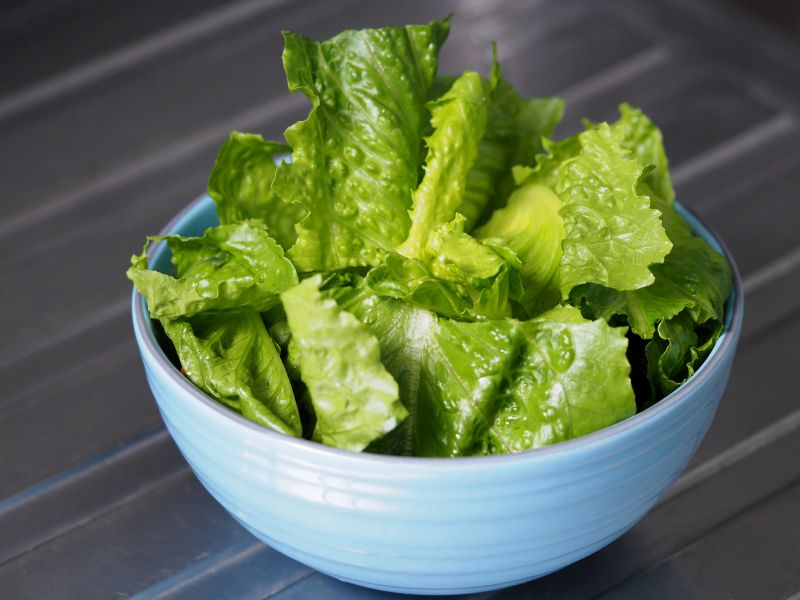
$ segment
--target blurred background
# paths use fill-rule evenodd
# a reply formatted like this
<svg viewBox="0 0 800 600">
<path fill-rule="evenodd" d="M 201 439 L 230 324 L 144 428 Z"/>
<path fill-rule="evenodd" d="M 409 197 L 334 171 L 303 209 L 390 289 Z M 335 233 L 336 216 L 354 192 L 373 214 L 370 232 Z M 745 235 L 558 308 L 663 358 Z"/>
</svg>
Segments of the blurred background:
<svg viewBox="0 0 800 600">
<path fill-rule="evenodd" d="M 451 37 L 442 54 L 440 73 L 490 67 L 490 43 L 496 40 L 506 77 L 526 96 L 563 95 L 568 107 L 558 137 L 577 131 L 581 117 L 610 121 L 623 100 L 644 109 L 663 129 L 678 196 L 716 230 L 734 253 L 746 284 L 746 325 L 733 378 L 711 431 L 677 490 L 639 525 L 612 546 L 566 570 L 501 596 L 657 598 L 796 598 L 800 584 L 800 402 L 796 384 L 800 333 L 800 144 L 800 3 L 789 0 L 530 1 L 494 0 L 431 1 L 147 0 L 6 0 L 0 4 L 0 480 L 0 598 L 123 597 L 139 592 L 151 597 L 372 597 L 378 595 L 335 582 L 259 545 L 214 503 L 186 468 L 165 432 L 142 373 L 129 322 L 129 284 L 124 275 L 131 253 L 204 189 L 217 148 L 233 128 L 280 139 L 285 128 L 308 112 L 306 99 L 288 94 L 280 60 L 283 28 L 323 40 L 343 29 L 422 22 L 455 12 Z"/>
<path fill-rule="evenodd" d="M 796 39 L 800 32 L 800 4 L 793 0 L 773 0 L 769 2 L 761 2 L 757 0 L 726 0 L 727 4 L 735 6 L 753 16 L 768 22 L 772 25 L 785 31 Z"/>
</svg>

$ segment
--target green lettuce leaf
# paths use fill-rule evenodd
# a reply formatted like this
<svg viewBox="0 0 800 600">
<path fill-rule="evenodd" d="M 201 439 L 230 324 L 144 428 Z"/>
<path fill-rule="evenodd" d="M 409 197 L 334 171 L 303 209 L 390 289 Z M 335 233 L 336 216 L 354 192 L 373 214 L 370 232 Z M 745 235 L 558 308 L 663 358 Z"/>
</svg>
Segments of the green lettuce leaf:
<svg viewBox="0 0 800 600">
<path fill-rule="evenodd" d="M 484 243 L 464 232 L 465 217 L 457 213 L 453 220 L 434 231 L 429 240 L 427 253 L 431 258 L 431 270 L 434 276 L 442 280 L 450 282 L 464 288 L 472 299 L 472 308 L 469 312 L 469 316 L 496 319 L 511 316 L 510 299 L 518 300 L 522 294 L 522 283 L 520 277 L 521 262 L 512 249 L 495 240 Z"/>
<path fill-rule="evenodd" d="M 652 338 L 655 326 L 663 320 L 672 318 L 685 310 L 697 324 L 711 319 L 723 321 L 724 304 L 731 290 L 731 272 L 726 260 L 703 240 L 693 235 L 688 226 L 672 208 L 665 205 L 662 208 L 665 227 L 674 247 L 662 265 L 653 265 L 654 283 L 641 289 L 623 292 L 596 285 L 581 286 L 572 291 L 571 301 L 583 308 L 586 313 L 596 318 L 610 319 L 616 315 L 623 316 L 634 332 L 646 339 Z"/>
<path fill-rule="evenodd" d="M 368 328 L 380 344 L 382 364 L 398 383 L 401 402 L 409 415 L 400 425 L 381 438 L 376 439 L 367 449 L 372 452 L 411 456 L 415 454 L 416 417 L 420 371 L 420 362 L 431 328 L 437 319 L 433 312 L 395 298 L 378 296 L 366 284 L 332 290 L 327 294 L 337 302 L 342 309 L 353 315 Z"/>
<path fill-rule="evenodd" d="M 550 137 L 563 116 L 564 104 L 560 98 L 540 98 L 526 99 L 520 96 L 509 82 L 503 79 L 499 65 L 495 59 L 490 80 L 493 80 L 488 119 L 484 134 L 479 143 L 476 158 L 468 174 L 464 196 L 458 211 L 466 217 L 466 230 L 470 231 L 474 226 L 483 222 L 492 211 L 504 206 L 515 185 L 511 168 L 516 165 L 534 165 L 535 156 L 543 151 L 542 139 Z"/>
<path fill-rule="evenodd" d="M 648 377 L 656 392 L 658 398 L 665 396 L 675 390 L 687 381 L 705 360 L 722 332 L 723 322 L 712 319 L 699 326 L 689 312 L 685 311 L 672 318 L 660 321 L 654 338 L 647 344 L 645 349 Z"/>
<path fill-rule="evenodd" d="M 454 218 L 431 232 L 426 249 L 426 255 L 430 257 L 430 265 L 434 275 L 445 280 L 472 285 L 478 285 L 497 274 L 506 263 L 506 258 L 495 251 L 492 247 L 483 244 L 475 238 L 464 232 L 465 217 L 457 213 Z"/>
<path fill-rule="evenodd" d="M 674 197 L 660 131 L 642 112 L 627 105 L 621 105 L 622 117 L 610 127 L 622 136 L 623 146 L 646 170 L 638 190 L 651 198 L 651 204 L 661 212 L 661 220 L 673 247 L 662 264 L 652 265 L 654 283 L 638 290 L 622 291 L 591 284 L 575 288 L 570 295 L 571 301 L 595 318 L 610 319 L 615 316 L 624 317 L 634 333 L 646 339 L 652 338 L 657 324 L 686 310 L 696 324 L 711 319 L 722 322 L 725 302 L 730 292 L 732 281 L 730 268 L 726 260 L 703 240 L 692 233 L 688 225 L 675 210 L 673 202 Z"/>
<path fill-rule="evenodd" d="M 570 307 L 559 307 L 535 319 L 520 323 L 519 330 L 523 339 L 520 357 L 507 377 L 511 380 L 499 402 L 499 408 L 487 433 L 475 451 L 479 454 L 495 454 L 522 451 L 585 435 L 611 425 L 631 416 L 637 411 L 630 379 L 630 366 L 626 357 L 627 341 L 624 328 L 609 327 L 603 320 L 589 321 L 583 319 L 577 309 Z"/>
<path fill-rule="evenodd" d="M 425 252 L 429 262 L 396 254 L 388 254 L 381 265 L 374 268 L 367 274 L 366 284 L 374 292 L 380 295 L 405 300 L 419 307 L 432 310 L 443 316 L 459 319 L 502 318 L 511 315 L 509 300 L 521 297 L 522 287 L 519 275 L 521 264 L 513 251 L 501 245 L 484 244 L 463 231 L 464 216 L 457 213 L 452 221 L 441 226 L 431 233 Z"/>
<path fill-rule="evenodd" d="M 521 260 L 519 272 L 524 291 L 520 299 L 520 316 L 527 317 L 535 316 L 559 304 L 561 297 L 558 274 L 562 255 L 561 244 L 565 237 L 565 228 L 559 212 L 561 203 L 557 195 L 548 187 L 536 182 L 521 185 L 510 197 L 506 207 L 496 210 L 487 223 L 474 233 L 478 238 L 485 241 L 495 240 L 508 245 Z"/>
<path fill-rule="evenodd" d="M 465 318 L 473 314 L 473 302 L 468 290 L 463 286 L 436 278 L 425 263 L 416 259 L 408 259 L 396 253 L 387 256 L 384 262 L 370 271 L 366 278 L 366 285 L 375 293 L 381 296 L 405 300 L 419 307 L 425 308 L 446 316 L 456 318 Z"/>
<path fill-rule="evenodd" d="M 515 355 L 515 322 L 509 320 L 465 323 L 438 317 L 433 313 L 396 299 L 376 297 L 369 289 L 361 287 L 337 295 L 342 308 L 356 315 L 380 341 L 383 363 L 399 384 L 402 401 L 409 414 L 408 418 L 396 429 L 371 447 L 372 451 L 417 456 L 464 456 L 488 428 L 498 397 L 498 390 Z"/>
<path fill-rule="evenodd" d="M 475 159 L 479 142 L 484 133 L 488 111 L 490 89 L 488 82 L 475 72 L 466 72 L 455 81 L 448 92 L 430 105 L 433 133 L 427 138 L 428 152 L 423 179 L 413 195 L 413 201 L 410 213 L 411 224 L 407 239 L 398 247 L 398 252 L 409 258 L 425 258 L 430 236 L 439 227 L 451 220 L 462 201 L 469 171 Z"/>
<path fill-rule="evenodd" d="M 429 308 L 447 316 L 458 318 L 469 317 L 499 318 L 510 315 L 509 297 L 520 293 L 519 262 L 510 248 L 500 252 L 490 244 L 483 244 L 463 231 L 468 219 L 455 211 L 463 201 L 468 174 L 478 150 L 478 143 L 484 134 L 490 96 L 499 79 L 497 72 L 488 83 L 476 73 L 468 72 L 453 81 L 448 91 L 431 106 L 433 132 L 428 138 L 428 157 L 422 182 L 415 192 L 411 214 L 411 227 L 408 238 L 397 250 L 406 260 L 391 255 L 367 277 L 369 285 L 377 293 L 409 301 L 420 307 Z M 505 164 L 509 178 L 511 165 Z"/>
<path fill-rule="evenodd" d="M 438 51 L 450 31 L 447 20 L 420 26 L 346 31 L 325 42 L 315 42 L 295 33 L 285 32 L 283 62 L 291 92 L 302 91 L 313 104 L 308 118 L 290 127 L 284 135 L 292 149 L 292 163 L 279 166 L 272 189 L 287 202 L 303 205 L 309 212 L 296 227 L 298 238 L 288 255 L 300 271 L 331 270 L 351 266 L 377 264 L 379 250 L 394 248 L 408 235 L 411 191 L 416 188 L 421 147 L 420 138 L 427 122 L 426 102 L 436 71 Z"/>
<path fill-rule="evenodd" d="M 438 319 L 429 336 L 422 356 L 415 421 L 415 454 L 422 456 L 462 456 L 471 454 L 475 444 L 487 431 L 500 404 L 502 388 L 516 353 L 518 338 L 516 334 L 517 322 L 506 320 L 465 323 L 447 319 Z"/>
<path fill-rule="evenodd" d="M 661 223 L 659 212 L 651 207 L 649 198 L 639 193 L 637 188 L 643 169 L 622 147 L 622 133 L 602 124 L 563 142 L 547 144 L 548 155 L 540 157 L 538 164 L 528 181 L 536 181 L 547 185 L 559 196 L 561 203 L 559 214 L 563 220 L 565 231 L 559 270 L 560 287 L 563 298 L 567 298 L 573 287 L 585 283 L 595 283 L 619 290 L 637 289 L 651 284 L 655 278 L 648 267 L 662 262 L 672 247 Z"/>
<path fill-rule="evenodd" d="M 296 239 L 295 224 L 299 222 L 306 212 L 302 205 L 283 201 L 271 188 L 277 168 L 276 160 L 282 155 L 288 154 L 291 150 L 288 146 L 276 142 L 264 141 L 260 135 L 233 132 L 220 149 L 209 178 L 208 192 L 215 202 L 220 223 L 228 224 L 250 219 L 257 220 L 265 225 L 269 234 L 286 250 L 292 246 Z"/>
<path fill-rule="evenodd" d="M 265 311 L 279 302 L 278 294 L 298 283 L 298 278 L 292 263 L 284 257 L 283 249 L 268 235 L 264 226 L 253 221 L 208 228 L 201 238 L 189 238 L 175 235 L 149 238 L 141 255 L 133 256 L 127 275 L 146 299 L 151 316 L 155 318 L 172 318 L 180 316 L 191 316 L 208 310 L 226 310 L 247 306 L 258 311 Z M 170 250 L 177 273 L 175 277 L 148 269 L 147 244 L 164 239 Z"/>
<path fill-rule="evenodd" d="M 626 103 L 622 103 L 619 108 L 621 117 L 616 122 L 610 125 L 611 129 L 621 135 L 621 146 L 646 169 L 640 181 L 648 187 L 643 195 L 649 195 L 648 190 L 660 198 L 669 206 L 673 203 L 675 195 L 670 175 L 668 162 L 660 129 L 639 109 L 633 107 Z M 591 127 L 598 127 L 587 119 L 586 124 Z"/>
<path fill-rule="evenodd" d="M 414 193 L 409 236 L 396 250 L 405 258 L 389 257 L 367 279 L 374 292 L 411 302 L 418 306 L 431 309 L 443 315 L 456 318 L 475 317 L 498 318 L 511 315 L 507 299 L 522 288 L 517 273 L 520 264 L 511 250 L 499 251 L 465 233 L 466 217 L 456 211 L 463 201 L 468 175 L 478 151 L 478 145 L 485 131 L 490 99 L 497 77 L 488 82 L 475 72 L 467 72 L 453 81 L 448 91 L 431 105 L 433 131 L 428 138 L 428 154 L 423 181 Z"/>
<path fill-rule="evenodd" d="M 410 415 L 405 422 L 370 447 L 371 451 L 422 456 L 459 456 L 523 450 L 590 433 L 634 414 L 636 407 L 629 378 L 630 368 L 626 358 L 627 341 L 624 328 L 612 328 L 602 321 L 586 321 L 574 307 L 561 307 L 531 321 L 521 322 L 508 319 L 467 323 L 446 319 L 397 299 L 377 298 L 367 288 L 357 288 L 335 294 L 342 307 L 358 317 L 380 341 L 384 365 L 399 383 L 401 398 Z"/>
<path fill-rule="evenodd" d="M 204 391 L 250 420 L 269 428 L 293 436 L 300 436 L 302 432 L 300 418 L 291 385 L 277 351 L 258 312 L 247 308 L 241 310 L 213 313 L 206 313 L 174 319 L 161 319 L 164 329 L 174 345 L 187 378 Z"/>
<path fill-rule="evenodd" d="M 371 442 L 391 430 L 408 415 L 399 399 L 398 384 L 381 364 L 381 350 L 377 340 L 357 318 L 337 306 L 335 300 L 323 297 L 319 289 L 322 279 L 319 274 L 282 293 L 281 297 L 292 335 L 290 346 L 294 345 L 302 378 L 308 389 L 316 418 L 314 438 L 324 444 L 359 452 Z"/>
<path fill-rule="evenodd" d="M 496 211 L 485 225 L 475 233 L 479 238 L 497 240 L 510 247 L 522 260 L 521 277 L 526 290 L 521 305 L 520 316 L 530 317 L 550 308 L 568 297 L 574 287 L 592 282 L 616 290 L 630 290 L 648 286 L 654 279 L 650 266 L 663 262 L 672 246 L 661 222 L 659 211 L 651 207 L 649 197 L 639 192 L 639 181 L 645 169 L 629 156 L 622 144 L 622 132 L 603 124 L 558 143 L 546 142 L 547 154 L 540 156 L 535 167 L 517 166 L 511 171 L 520 186 L 512 195 L 506 208 Z"/>
</svg>

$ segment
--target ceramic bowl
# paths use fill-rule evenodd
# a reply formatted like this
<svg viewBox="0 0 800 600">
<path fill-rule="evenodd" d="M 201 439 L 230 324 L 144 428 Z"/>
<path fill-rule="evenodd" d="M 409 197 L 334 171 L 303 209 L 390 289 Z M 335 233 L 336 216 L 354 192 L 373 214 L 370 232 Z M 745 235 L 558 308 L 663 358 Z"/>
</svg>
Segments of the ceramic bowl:
<svg viewBox="0 0 800 600">
<path fill-rule="evenodd" d="M 741 328 L 743 310 L 741 281 L 736 273 L 734 289 L 728 302 L 724 332 L 707 360 L 689 382 L 652 407 L 620 423 L 584 437 L 520 454 L 452 459 L 393 457 L 347 452 L 261 428 L 214 401 L 181 376 L 160 347 L 142 295 L 132 294 L 133 324 L 147 378 L 168 430 L 199 480 L 238 522 L 269 546 L 324 573 L 360 585 L 399 592 L 437 594 L 475 592 L 509 586 L 546 575 L 603 548 L 633 526 L 668 492 L 706 434 L 728 378 Z M 194 202 L 166 227 L 164 232 L 197 235 L 217 221 L 213 202 L 207 196 Z M 696 232 L 733 260 L 711 233 L 689 211 L 679 209 Z M 169 256 L 164 245 L 155 248 L 150 264 L 160 270 L 169 268 Z"/>
</svg>

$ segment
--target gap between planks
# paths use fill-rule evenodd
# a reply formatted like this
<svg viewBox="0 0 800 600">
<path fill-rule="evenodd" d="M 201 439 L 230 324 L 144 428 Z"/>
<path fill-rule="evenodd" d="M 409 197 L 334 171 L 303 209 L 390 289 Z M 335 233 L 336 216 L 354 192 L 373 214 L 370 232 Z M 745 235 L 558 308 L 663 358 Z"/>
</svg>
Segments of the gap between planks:
<svg viewBox="0 0 800 600">
<path fill-rule="evenodd" d="M 675 184 L 680 185 L 715 167 L 735 160 L 750 151 L 765 145 L 777 136 L 794 130 L 798 122 L 792 114 L 780 112 L 744 130 L 694 157 L 684 164 L 680 164 L 672 169 L 672 179 Z"/>
<path fill-rule="evenodd" d="M 776 260 L 748 275 L 743 281 L 743 289 L 746 295 L 751 294 L 756 291 L 779 279 L 790 276 L 796 270 L 800 267 L 800 245 Z"/>
<path fill-rule="evenodd" d="M 169 598 L 175 594 L 179 594 L 188 587 L 200 583 L 205 579 L 212 576 L 254 556 L 268 548 L 258 540 L 253 538 L 233 545 L 191 564 L 180 571 L 132 595 L 132 600 L 153 600 Z M 313 569 L 304 566 L 298 577 L 288 580 L 282 590 L 315 573 Z M 266 597 L 270 598 L 281 590 L 276 590 Z"/>
<path fill-rule="evenodd" d="M 800 409 L 798 409 L 725 450 L 719 454 L 681 476 L 668 494 L 661 502 L 665 503 L 673 498 L 686 492 L 733 466 L 779 439 L 792 434 L 800 430 Z"/>
<path fill-rule="evenodd" d="M 148 454 L 159 453 L 172 442 L 166 429 L 161 428 L 123 446 L 64 471 L 0 502 L 0 523 L 15 518 L 15 513 L 22 518 L 30 506 L 41 502 L 46 510 L 48 503 L 63 506 L 72 506 L 73 502 L 59 500 L 59 494 L 74 495 L 74 486 L 80 486 L 88 480 L 104 478 L 104 471 L 111 469 L 115 475 L 129 464 L 148 459 Z M 27 531 L 24 542 L 11 549 L 0 547 L 0 566 L 5 564 L 104 515 L 128 504 L 190 471 L 182 459 L 175 463 L 162 465 L 162 471 L 156 478 L 139 480 L 137 487 L 114 498 L 110 503 L 92 505 L 86 510 L 72 510 L 73 514 L 70 520 L 45 524 L 44 529 Z"/>
</svg>

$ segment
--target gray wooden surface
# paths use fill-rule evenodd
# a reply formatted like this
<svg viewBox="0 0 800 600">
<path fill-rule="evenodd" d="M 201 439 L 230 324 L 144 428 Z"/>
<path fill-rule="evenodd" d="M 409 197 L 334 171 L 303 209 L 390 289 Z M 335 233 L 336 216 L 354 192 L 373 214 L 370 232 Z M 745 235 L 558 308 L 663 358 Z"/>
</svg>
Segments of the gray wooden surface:
<svg viewBox="0 0 800 600">
<path fill-rule="evenodd" d="M 527 95 L 564 95 L 568 108 L 562 135 L 575 129 L 579 116 L 609 120 L 622 100 L 642 107 L 663 127 L 679 197 L 720 233 L 736 257 L 746 282 L 746 325 L 733 376 L 709 435 L 675 490 L 629 533 L 601 552 L 545 579 L 484 597 L 606 598 L 797 598 L 800 586 L 800 350 L 800 49 L 781 34 L 709 1 L 439 1 L 170 1 L 31 0 L 0 4 L 0 278 L 0 598 L 105 598 L 138 595 L 150 598 L 369 598 L 385 596 L 324 577 L 254 541 L 209 497 L 188 469 L 164 431 L 138 361 L 129 323 L 126 263 L 144 239 L 201 192 L 216 149 L 231 128 L 277 136 L 308 109 L 303 99 L 287 93 L 280 61 L 282 28 L 324 39 L 344 28 L 420 22 L 455 11 L 454 30 L 443 57 L 442 72 L 488 66 L 488 42 L 497 39 L 506 76 Z"/>
</svg>

